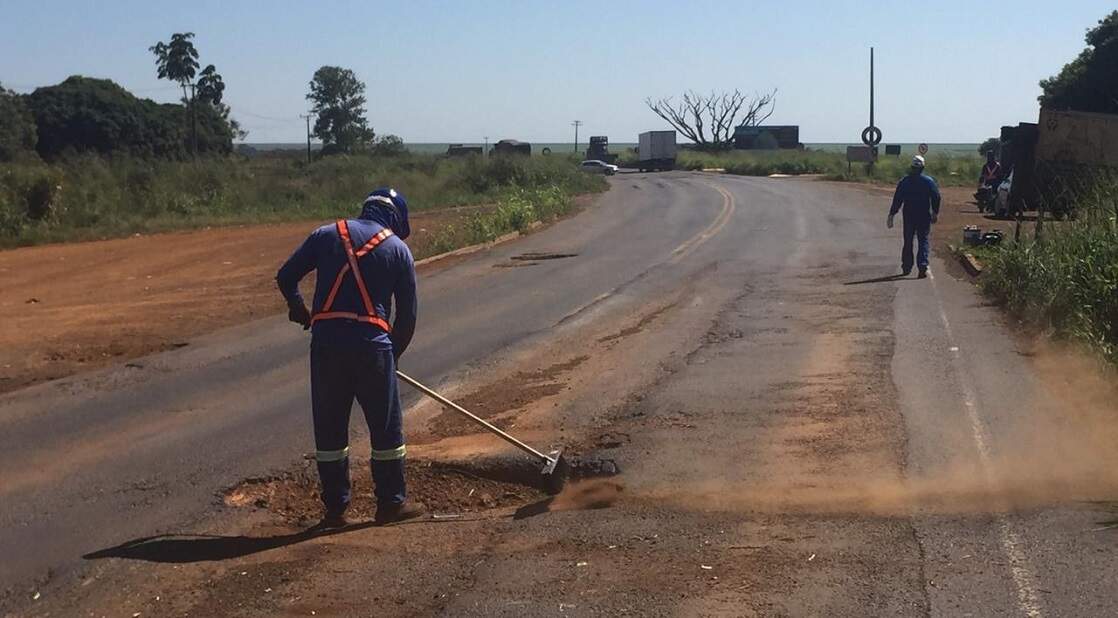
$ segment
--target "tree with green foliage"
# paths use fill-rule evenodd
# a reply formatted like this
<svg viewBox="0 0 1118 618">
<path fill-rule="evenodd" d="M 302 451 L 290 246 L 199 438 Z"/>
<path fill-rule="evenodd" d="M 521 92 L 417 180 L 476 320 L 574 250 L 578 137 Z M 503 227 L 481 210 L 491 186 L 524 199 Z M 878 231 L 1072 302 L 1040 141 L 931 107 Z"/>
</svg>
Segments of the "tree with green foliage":
<svg viewBox="0 0 1118 618">
<path fill-rule="evenodd" d="M 399 156 L 406 153 L 406 148 L 402 139 L 398 136 L 392 134 L 388 134 L 376 139 L 373 151 L 376 155 L 385 156 Z"/>
<path fill-rule="evenodd" d="M 26 153 L 34 151 L 37 140 L 37 133 L 34 119 L 24 102 L 23 97 L 12 91 L 6 90 L 0 84 L 0 161 L 10 161 L 17 158 Z"/>
<path fill-rule="evenodd" d="M 187 110 L 181 105 L 156 103 L 148 99 L 139 99 L 120 86 L 109 80 L 73 76 L 58 85 L 39 88 L 25 98 L 38 131 L 37 150 L 44 159 L 53 159 L 70 152 L 121 153 L 144 157 L 181 159 L 190 155 L 187 145 Z M 197 147 L 203 153 L 225 154 L 232 151 L 233 128 L 213 106 L 199 105 L 197 112 Z"/>
<path fill-rule="evenodd" d="M 365 115 L 365 84 L 357 78 L 353 71 L 334 66 L 323 66 L 316 71 L 309 85 L 310 91 L 305 97 L 314 104 L 312 110 L 316 115 L 313 134 L 323 141 L 323 154 L 348 153 L 366 148 L 374 140 L 374 132 L 368 125 Z"/>
<path fill-rule="evenodd" d="M 183 101 L 190 111 L 192 152 L 195 156 L 198 151 L 198 113 L 197 108 L 199 103 L 210 107 L 229 124 L 233 133 L 243 137 L 243 133 L 237 123 L 229 118 L 230 110 L 222 102 L 225 86 L 221 75 L 217 73 L 214 64 L 209 64 L 199 72 L 198 52 L 193 43 L 194 33 L 174 33 L 168 43 L 160 42 L 148 49 L 156 56 L 157 73 L 159 78 L 177 82 L 183 90 Z"/>
<path fill-rule="evenodd" d="M 991 151 L 997 153 L 1001 146 L 1001 141 L 999 137 L 989 137 L 979 145 L 977 151 L 984 156 Z"/>
<path fill-rule="evenodd" d="M 1040 82 L 1043 93 L 1039 98 L 1042 107 L 1048 109 L 1118 114 L 1118 11 L 1114 11 L 1098 22 L 1097 26 L 1088 31 L 1085 38 L 1088 45 L 1075 60 L 1065 65 L 1058 75 L 1051 77 Z"/>
</svg>

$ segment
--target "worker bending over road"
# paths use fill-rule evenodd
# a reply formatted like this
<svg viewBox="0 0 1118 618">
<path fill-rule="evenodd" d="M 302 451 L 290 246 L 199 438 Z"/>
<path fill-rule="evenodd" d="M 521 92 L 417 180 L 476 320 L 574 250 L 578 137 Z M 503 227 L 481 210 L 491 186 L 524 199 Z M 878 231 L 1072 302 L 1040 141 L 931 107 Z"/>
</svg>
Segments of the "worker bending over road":
<svg viewBox="0 0 1118 618">
<path fill-rule="evenodd" d="M 416 279 L 413 258 L 404 240 L 410 234 L 406 199 L 392 188 L 374 190 L 364 202 L 360 217 L 316 228 L 280 269 L 275 279 L 289 307 L 289 320 L 312 330 L 310 358 L 313 423 L 317 463 L 325 512 L 321 527 L 345 526 L 344 514 L 350 501 L 349 450 L 348 428 L 351 408 L 355 397 L 363 410 L 372 441 L 371 467 L 377 505 L 375 523 L 382 524 L 418 517 L 423 511 L 422 505 L 407 501 L 404 471 L 406 449 L 402 426 L 402 413 L 395 372 L 397 359 L 407 349 L 414 332 L 417 312 Z M 299 281 L 313 270 L 318 270 L 312 313 L 308 311 L 298 289 Z M 397 314 L 390 327 L 393 298 Z"/>
<path fill-rule="evenodd" d="M 937 184 L 932 177 L 924 174 L 925 158 L 917 154 L 912 160 L 909 173 L 898 182 L 887 220 L 887 228 L 894 228 L 894 216 L 903 209 L 902 275 L 910 275 L 913 265 L 913 238 L 917 240 L 918 246 L 916 261 L 919 271 L 919 278 L 926 278 L 928 269 L 930 246 L 930 226 L 937 222 L 941 199 Z"/>
</svg>

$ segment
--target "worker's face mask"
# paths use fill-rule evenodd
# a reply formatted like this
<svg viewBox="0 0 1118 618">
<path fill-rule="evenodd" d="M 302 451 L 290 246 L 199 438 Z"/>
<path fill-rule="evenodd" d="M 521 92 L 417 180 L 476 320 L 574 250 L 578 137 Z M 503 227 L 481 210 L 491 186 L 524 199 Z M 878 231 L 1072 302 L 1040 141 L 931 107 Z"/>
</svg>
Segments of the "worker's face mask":
<svg viewBox="0 0 1118 618">
<path fill-rule="evenodd" d="M 410 228 L 406 201 L 399 195 L 394 199 L 378 195 L 371 195 L 364 203 L 361 217 L 378 222 L 385 227 L 392 229 L 395 235 L 401 239 L 406 239 L 410 234 Z"/>
</svg>

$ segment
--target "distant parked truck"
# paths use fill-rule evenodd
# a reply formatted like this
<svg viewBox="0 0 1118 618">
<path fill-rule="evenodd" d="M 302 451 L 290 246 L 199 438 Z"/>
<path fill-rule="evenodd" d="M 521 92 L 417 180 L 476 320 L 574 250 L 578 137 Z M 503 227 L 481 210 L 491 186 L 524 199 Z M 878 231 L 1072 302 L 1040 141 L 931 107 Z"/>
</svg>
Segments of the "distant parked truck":
<svg viewBox="0 0 1118 618">
<path fill-rule="evenodd" d="M 497 142 L 492 149 L 492 154 L 498 155 L 511 154 L 531 155 L 531 143 L 523 142 L 511 139 L 505 139 Z"/>
<path fill-rule="evenodd" d="M 639 134 L 638 143 L 638 167 L 642 172 L 650 170 L 657 171 L 666 171 L 674 169 L 677 155 L 676 133 L 673 129 L 665 131 L 650 131 Z"/>
<path fill-rule="evenodd" d="M 748 126 L 737 126 L 733 135 L 733 144 L 735 149 L 760 150 L 791 149 L 803 149 L 803 145 L 799 141 L 799 125 L 758 125 Z"/>
<path fill-rule="evenodd" d="M 465 146 L 462 144 L 449 144 L 446 155 L 451 157 L 460 156 L 481 155 L 483 152 L 483 147 L 479 146 Z"/>
<path fill-rule="evenodd" d="M 608 136 L 592 136 L 589 140 L 589 146 L 586 153 L 586 160 L 599 160 L 611 164 L 615 164 L 618 155 L 608 153 Z"/>
<path fill-rule="evenodd" d="M 1113 175 L 1118 172 L 1118 115 L 1041 109 L 1037 125 L 1023 123 L 1015 128 L 1003 127 L 1003 169 L 1008 163 L 1013 175 L 1008 201 L 1010 213 L 1042 207 L 1057 217 L 1072 213 L 1077 199 L 1082 192 L 1089 189 L 1099 174 Z"/>
</svg>

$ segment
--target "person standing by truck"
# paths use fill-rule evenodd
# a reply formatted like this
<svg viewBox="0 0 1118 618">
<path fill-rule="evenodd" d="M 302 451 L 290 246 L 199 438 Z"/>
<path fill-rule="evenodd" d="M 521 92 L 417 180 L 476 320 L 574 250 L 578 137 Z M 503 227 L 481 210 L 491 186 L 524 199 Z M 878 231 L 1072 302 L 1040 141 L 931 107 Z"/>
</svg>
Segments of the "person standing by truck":
<svg viewBox="0 0 1118 618">
<path fill-rule="evenodd" d="M 938 187 L 934 179 L 924 173 L 925 165 L 925 158 L 917 154 L 912 160 L 908 174 L 898 182 L 887 220 L 887 227 L 893 229 L 895 215 L 903 209 L 903 228 L 902 273 L 905 277 L 910 274 L 913 267 L 913 241 L 918 245 L 915 262 L 919 270 L 918 278 L 926 278 L 928 270 L 930 247 L 930 226 L 937 222 L 941 199 Z"/>
</svg>

